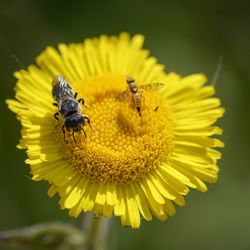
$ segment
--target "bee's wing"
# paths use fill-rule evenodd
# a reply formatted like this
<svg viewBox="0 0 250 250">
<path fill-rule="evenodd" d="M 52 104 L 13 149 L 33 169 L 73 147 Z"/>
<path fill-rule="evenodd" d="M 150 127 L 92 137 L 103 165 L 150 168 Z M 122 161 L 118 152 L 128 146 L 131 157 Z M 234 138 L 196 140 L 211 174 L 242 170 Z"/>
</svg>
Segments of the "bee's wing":
<svg viewBox="0 0 250 250">
<path fill-rule="evenodd" d="M 59 101 L 60 100 L 66 99 L 70 98 L 73 98 L 74 93 L 72 88 L 65 78 L 61 76 L 57 76 L 53 79 L 52 86 L 52 94 L 54 98 L 58 103 Z"/>
<path fill-rule="evenodd" d="M 164 83 L 154 82 L 156 83 L 144 84 L 146 85 L 141 85 L 140 88 L 147 91 L 152 92 L 159 90 L 165 86 L 165 85 Z"/>
<path fill-rule="evenodd" d="M 115 99 L 117 101 L 123 101 L 127 100 L 130 92 L 130 90 L 128 89 L 118 94 Z"/>
</svg>

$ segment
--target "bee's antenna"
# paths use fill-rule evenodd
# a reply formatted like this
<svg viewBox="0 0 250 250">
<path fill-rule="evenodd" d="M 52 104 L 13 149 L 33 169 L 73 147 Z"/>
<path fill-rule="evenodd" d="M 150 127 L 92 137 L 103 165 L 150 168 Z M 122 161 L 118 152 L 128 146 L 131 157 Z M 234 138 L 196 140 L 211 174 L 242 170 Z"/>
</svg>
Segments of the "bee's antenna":
<svg viewBox="0 0 250 250">
<path fill-rule="evenodd" d="M 21 60 L 13 53 L 10 51 L 10 49 L 2 44 L 0 44 L 0 46 L 13 60 L 14 58 L 14 60 L 19 66 L 19 67 L 24 69 L 25 67 Z"/>
<path fill-rule="evenodd" d="M 211 83 L 211 85 L 215 86 L 218 80 L 219 75 L 222 69 L 223 59 L 223 58 L 224 57 L 220 56 L 217 62 L 217 63 L 213 77 Z"/>
</svg>

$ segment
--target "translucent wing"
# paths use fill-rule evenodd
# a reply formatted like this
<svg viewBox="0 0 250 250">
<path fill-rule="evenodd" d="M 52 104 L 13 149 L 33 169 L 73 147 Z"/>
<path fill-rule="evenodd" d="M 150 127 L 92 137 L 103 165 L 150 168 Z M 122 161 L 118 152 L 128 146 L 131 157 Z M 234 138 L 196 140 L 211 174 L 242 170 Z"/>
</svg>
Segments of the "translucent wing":
<svg viewBox="0 0 250 250">
<path fill-rule="evenodd" d="M 154 82 L 156 83 L 152 83 L 139 86 L 140 88 L 145 90 L 151 92 L 159 90 L 164 87 L 165 84 L 164 83 Z"/>
<path fill-rule="evenodd" d="M 64 77 L 59 75 L 54 78 L 52 84 L 52 94 L 54 98 L 57 102 L 59 102 L 65 99 L 73 98 L 73 90 L 69 83 L 67 81 Z"/>
<path fill-rule="evenodd" d="M 130 90 L 128 89 L 118 94 L 115 99 L 117 101 L 124 101 L 128 99 L 130 92 Z"/>
</svg>

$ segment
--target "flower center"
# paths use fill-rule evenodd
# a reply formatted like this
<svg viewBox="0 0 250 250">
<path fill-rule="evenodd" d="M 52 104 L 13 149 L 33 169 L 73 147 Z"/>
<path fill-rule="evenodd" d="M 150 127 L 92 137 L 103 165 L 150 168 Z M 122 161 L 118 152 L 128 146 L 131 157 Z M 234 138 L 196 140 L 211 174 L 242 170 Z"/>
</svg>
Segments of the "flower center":
<svg viewBox="0 0 250 250">
<path fill-rule="evenodd" d="M 78 83 L 74 86 L 83 86 L 81 90 L 75 89 L 79 93 L 79 97 L 83 97 L 90 109 L 83 108 L 82 114 L 89 115 L 94 132 L 91 130 L 86 122 L 84 126 L 87 136 L 86 138 L 83 131 L 75 132 L 75 143 L 71 132 L 66 132 L 66 142 L 64 142 L 60 126 L 56 128 L 57 141 L 62 146 L 65 156 L 70 162 L 73 167 L 93 181 L 103 182 L 120 183 L 125 184 L 142 179 L 149 172 L 163 162 L 167 161 L 168 155 L 173 151 L 173 128 L 174 122 L 170 112 L 163 98 L 157 92 L 151 93 L 144 91 L 141 94 L 142 98 L 141 109 L 141 117 L 134 106 L 131 94 L 123 101 L 117 101 L 115 97 L 127 88 L 126 80 L 124 76 L 105 75 L 98 77 L 92 77 Z M 64 121 L 60 121 L 61 125 Z"/>
</svg>

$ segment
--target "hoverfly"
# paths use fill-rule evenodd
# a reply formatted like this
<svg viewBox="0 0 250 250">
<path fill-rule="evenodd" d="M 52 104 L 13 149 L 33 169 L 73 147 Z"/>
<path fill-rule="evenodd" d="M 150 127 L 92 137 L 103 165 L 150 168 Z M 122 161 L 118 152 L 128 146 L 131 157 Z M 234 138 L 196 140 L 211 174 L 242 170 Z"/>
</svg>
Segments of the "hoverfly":
<svg viewBox="0 0 250 250">
<path fill-rule="evenodd" d="M 84 132 L 85 138 L 87 135 L 83 128 L 85 124 L 86 119 L 91 129 L 93 129 L 90 122 L 90 118 L 86 115 L 81 115 L 82 108 L 80 104 L 81 103 L 87 108 L 89 108 L 85 105 L 83 97 L 77 100 L 77 92 L 74 93 L 72 88 L 66 79 L 63 76 L 59 75 L 53 79 L 52 84 L 52 93 L 53 97 L 56 102 L 52 104 L 58 107 L 58 112 L 54 113 L 54 117 L 59 123 L 59 114 L 63 118 L 64 122 L 62 127 L 62 131 L 64 136 L 64 142 L 65 140 L 65 127 L 68 131 L 72 130 L 72 135 L 75 142 L 76 142 L 74 132 L 77 132 L 81 130 Z"/>
<path fill-rule="evenodd" d="M 138 85 L 135 81 L 135 79 L 129 76 L 128 76 L 126 80 L 126 81 L 128 85 L 128 89 L 120 93 L 116 96 L 116 100 L 123 101 L 127 100 L 129 96 L 130 95 L 131 95 L 132 101 L 139 115 L 140 117 L 141 115 L 141 106 L 143 97 L 142 94 L 142 90 L 145 90 L 149 92 L 156 91 L 164 87 L 164 84 L 159 82 L 151 83 L 139 86 Z"/>
</svg>

